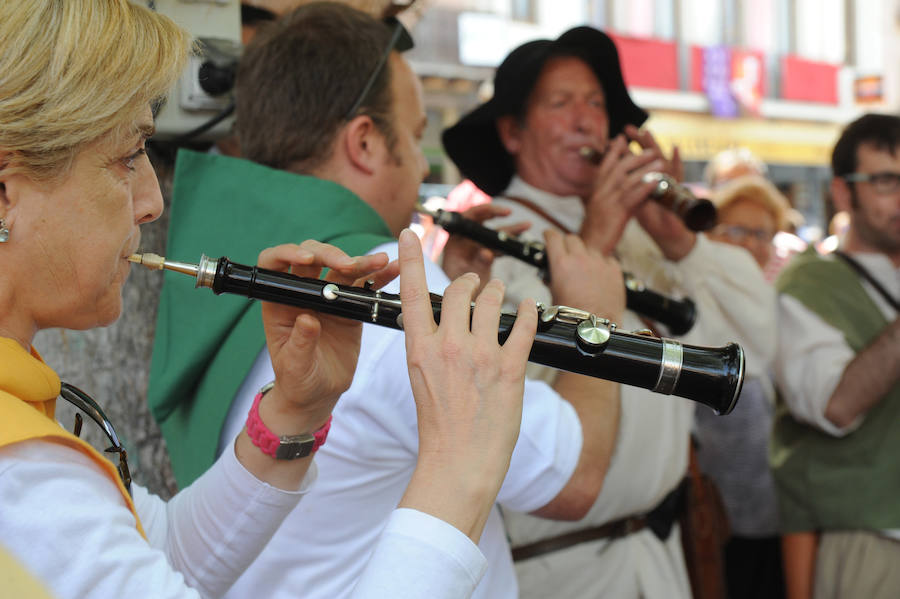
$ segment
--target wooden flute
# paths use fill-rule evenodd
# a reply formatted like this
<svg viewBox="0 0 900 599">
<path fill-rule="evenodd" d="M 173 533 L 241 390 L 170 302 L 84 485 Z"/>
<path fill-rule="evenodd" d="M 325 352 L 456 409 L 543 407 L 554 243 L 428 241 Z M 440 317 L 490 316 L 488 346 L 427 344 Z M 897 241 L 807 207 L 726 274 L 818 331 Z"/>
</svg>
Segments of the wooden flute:
<svg viewBox="0 0 900 599">
<path fill-rule="evenodd" d="M 717 223 L 717 210 L 715 206 L 710 200 L 703 198 L 697 198 L 688 187 L 678 182 L 674 178 L 667 174 L 659 172 L 648 172 L 641 178 L 644 183 L 656 182 L 656 186 L 650 194 L 650 198 L 678 215 L 688 228 L 693 231 L 705 231 L 711 229 Z M 579 150 L 580 156 L 589 162 L 596 165 L 600 163 L 603 156 L 598 150 L 589 146 L 582 146 Z"/>
</svg>

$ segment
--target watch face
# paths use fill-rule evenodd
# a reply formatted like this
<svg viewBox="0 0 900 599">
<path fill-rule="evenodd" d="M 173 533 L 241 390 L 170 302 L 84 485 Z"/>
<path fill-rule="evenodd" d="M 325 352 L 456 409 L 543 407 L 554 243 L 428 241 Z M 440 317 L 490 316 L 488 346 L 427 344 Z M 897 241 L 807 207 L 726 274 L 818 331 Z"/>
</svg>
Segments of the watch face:
<svg viewBox="0 0 900 599">
<path fill-rule="evenodd" d="M 275 459 L 289 460 L 306 457 L 311 453 L 315 443 L 315 437 L 311 434 L 307 433 L 302 435 L 286 436 L 280 437 L 280 443 L 276 451 Z"/>
</svg>

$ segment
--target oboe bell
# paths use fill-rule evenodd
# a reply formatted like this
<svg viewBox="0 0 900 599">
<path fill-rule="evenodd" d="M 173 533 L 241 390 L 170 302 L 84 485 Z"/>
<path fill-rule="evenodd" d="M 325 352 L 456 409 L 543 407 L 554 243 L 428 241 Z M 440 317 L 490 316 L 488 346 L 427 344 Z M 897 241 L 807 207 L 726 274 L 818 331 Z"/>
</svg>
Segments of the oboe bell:
<svg viewBox="0 0 900 599">
<path fill-rule="evenodd" d="M 651 199 L 677 214 L 691 231 L 706 231 L 715 226 L 717 218 L 717 211 L 714 205 L 707 199 L 697 198 L 688 187 L 679 183 L 669 175 L 659 172 L 649 172 L 642 177 L 642 181 L 646 183 L 656 182 L 656 186 L 650 195 Z M 602 154 L 594 148 L 587 146 L 582 146 L 579 150 L 580 156 L 593 164 L 599 164 L 602 159 Z"/>
<path fill-rule="evenodd" d="M 737 402 L 744 377 L 744 354 L 739 345 L 731 343 L 719 348 L 685 345 L 676 340 L 619 331 L 613 323 L 576 308 L 538 305 L 539 321 L 529 360 L 546 366 L 647 389 L 658 393 L 675 395 L 707 405 L 720 414 L 728 414 Z M 203 256 L 198 264 L 169 261 L 154 254 L 132 255 L 129 260 L 155 270 L 169 270 L 194 277 L 196 287 L 209 287 L 216 295 L 226 293 L 303 308 L 402 330 L 402 306 L 399 295 L 361 287 L 353 287 L 232 262 L 225 257 L 214 260 Z M 502 313 L 497 336 L 501 344 L 509 336 L 516 318 L 516 314 Z M 442 297 L 432 294 L 432 308 L 436 321 L 440 320 Z"/>
</svg>

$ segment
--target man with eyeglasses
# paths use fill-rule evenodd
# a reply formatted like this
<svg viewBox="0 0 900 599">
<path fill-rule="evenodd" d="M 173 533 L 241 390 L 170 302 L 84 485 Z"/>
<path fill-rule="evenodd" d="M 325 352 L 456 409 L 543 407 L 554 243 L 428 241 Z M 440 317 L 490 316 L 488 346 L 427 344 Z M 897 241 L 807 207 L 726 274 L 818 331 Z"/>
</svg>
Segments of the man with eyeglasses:
<svg viewBox="0 0 900 599">
<path fill-rule="evenodd" d="M 427 122 L 420 84 L 401 53 L 412 41 L 396 19 L 380 22 L 338 3 L 316 3 L 298 9 L 257 34 L 243 56 L 237 79 L 237 131 L 244 160 L 190 153 L 179 155 L 169 235 L 168 255 L 227 254 L 238 262 L 258 244 L 293 239 L 299 227 L 355 255 L 378 250 L 397 257 L 396 235 L 409 224 L 427 164 L 419 144 Z M 259 558 L 229 591 L 228 597 L 245 598 L 261 592 L 267 597 L 346 597 L 351 592 L 392 510 L 398 505 L 415 467 L 419 448 L 416 409 L 404 364 L 405 354 L 402 332 L 366 325 L 352 388 L 341 397 L 327 440 L 317 453 L 318 479 L 299 510 L 291 514 Z M 163 289 L 150 391 L 180 485 L 187 483 L 213 459 L 217 449 L 230 445 L 256 392 L 273 377 L 269 360 L 255 330 L 244 330 L 240 323 L 211 335 L 196 323 L 219 318 L 226 307 L 221 297 L 209 305 L 194 291 L 173 281 Z M 578 518 L 594 501 L 602 484 L 614 437 L 609 431 L 618 419 L 611 382 L 565 373 L 553 388 L 541 382 L 527 382 L 519 436 L 498 501 L 511 509 L 540 512 L 549 517 Z M 565 303 L 619 317 L 625 303 L 621 272 L 613 260 L 587 254 L 579 241 L 558 237 L 549 244 L 550 262 L 562 281 L 581 274 L 599 282 L 596 288 L 570 290 Z M 490 508 L 479 546 L 488 566 L 473 596 L 492 599 L 517 596 L 516 581 L 498 508 Z M 441 293 L 450 280 L 438 266 L 427 265 L 427 279 L 433 291 Z M 198 225 L 206 222 L 213 211 L 235 223 L 227 233 Z M 472 465 L 473 473 L 495 468 L 493 456 L 483 456 Z M 472 435 L 497 435 L 497 424 L 486 420 Z M 446 502 L 455 504 L 476 490 L 461 486 Z M 467 440 L 461 437 L 458 446 L 441 448 L 441 452 L 466 452 Z M 456 275 L 462 267 L 447 257 L 443 266 Z M 189 338 L 182 333 L 186 326 L 199 333 Z"/>
<path fill-rule="evenodd" d="M 782 523 L 790 543 L 785 545 L 785 559 L 810 566 L 799 574 L 801 585 L 812 585 L 813 597 L 895 597 L 900 584 L 900 451 L 900 168 L 900 117 L 868 113 L 847 126 L 833 149 L 831 193 L 836 209 L 850 212 L 851 225 L 838 252 L 819 257 L 812 249 L 796 257 L 776 282 L 779 293 L 779 337 L 776 377 L 784 402 L 776 415 L 770 458 L 778 487 Z"/>
</svg>

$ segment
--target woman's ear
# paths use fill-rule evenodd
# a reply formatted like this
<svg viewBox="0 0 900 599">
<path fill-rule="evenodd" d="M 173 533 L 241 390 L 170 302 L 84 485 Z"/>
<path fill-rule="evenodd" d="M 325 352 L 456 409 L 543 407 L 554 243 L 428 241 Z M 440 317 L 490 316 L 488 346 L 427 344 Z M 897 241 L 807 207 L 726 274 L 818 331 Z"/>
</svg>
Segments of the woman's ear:
<svg viewBox="0 0 900 599">
<path fill-rule="evenodd" d="M 34 186 L 30 179 L 25 175 L 21 173 L 11 173 L 5 168 L 8 164 L 4 155 L 0 151 L 0 218 L 4 219 L 7 226 L 11 226 L 15 221 L 18 213 L 22 208 L 21 196 Z"/>
<path fill-rule="evenodd" d="M 6 183 L 7 177 L 5 168 L 8 162 L 8 155 L 4 152 L 0 151 L 0 218 L 6 213 L 9 201 L 7 197 Z"/>
</svg>

